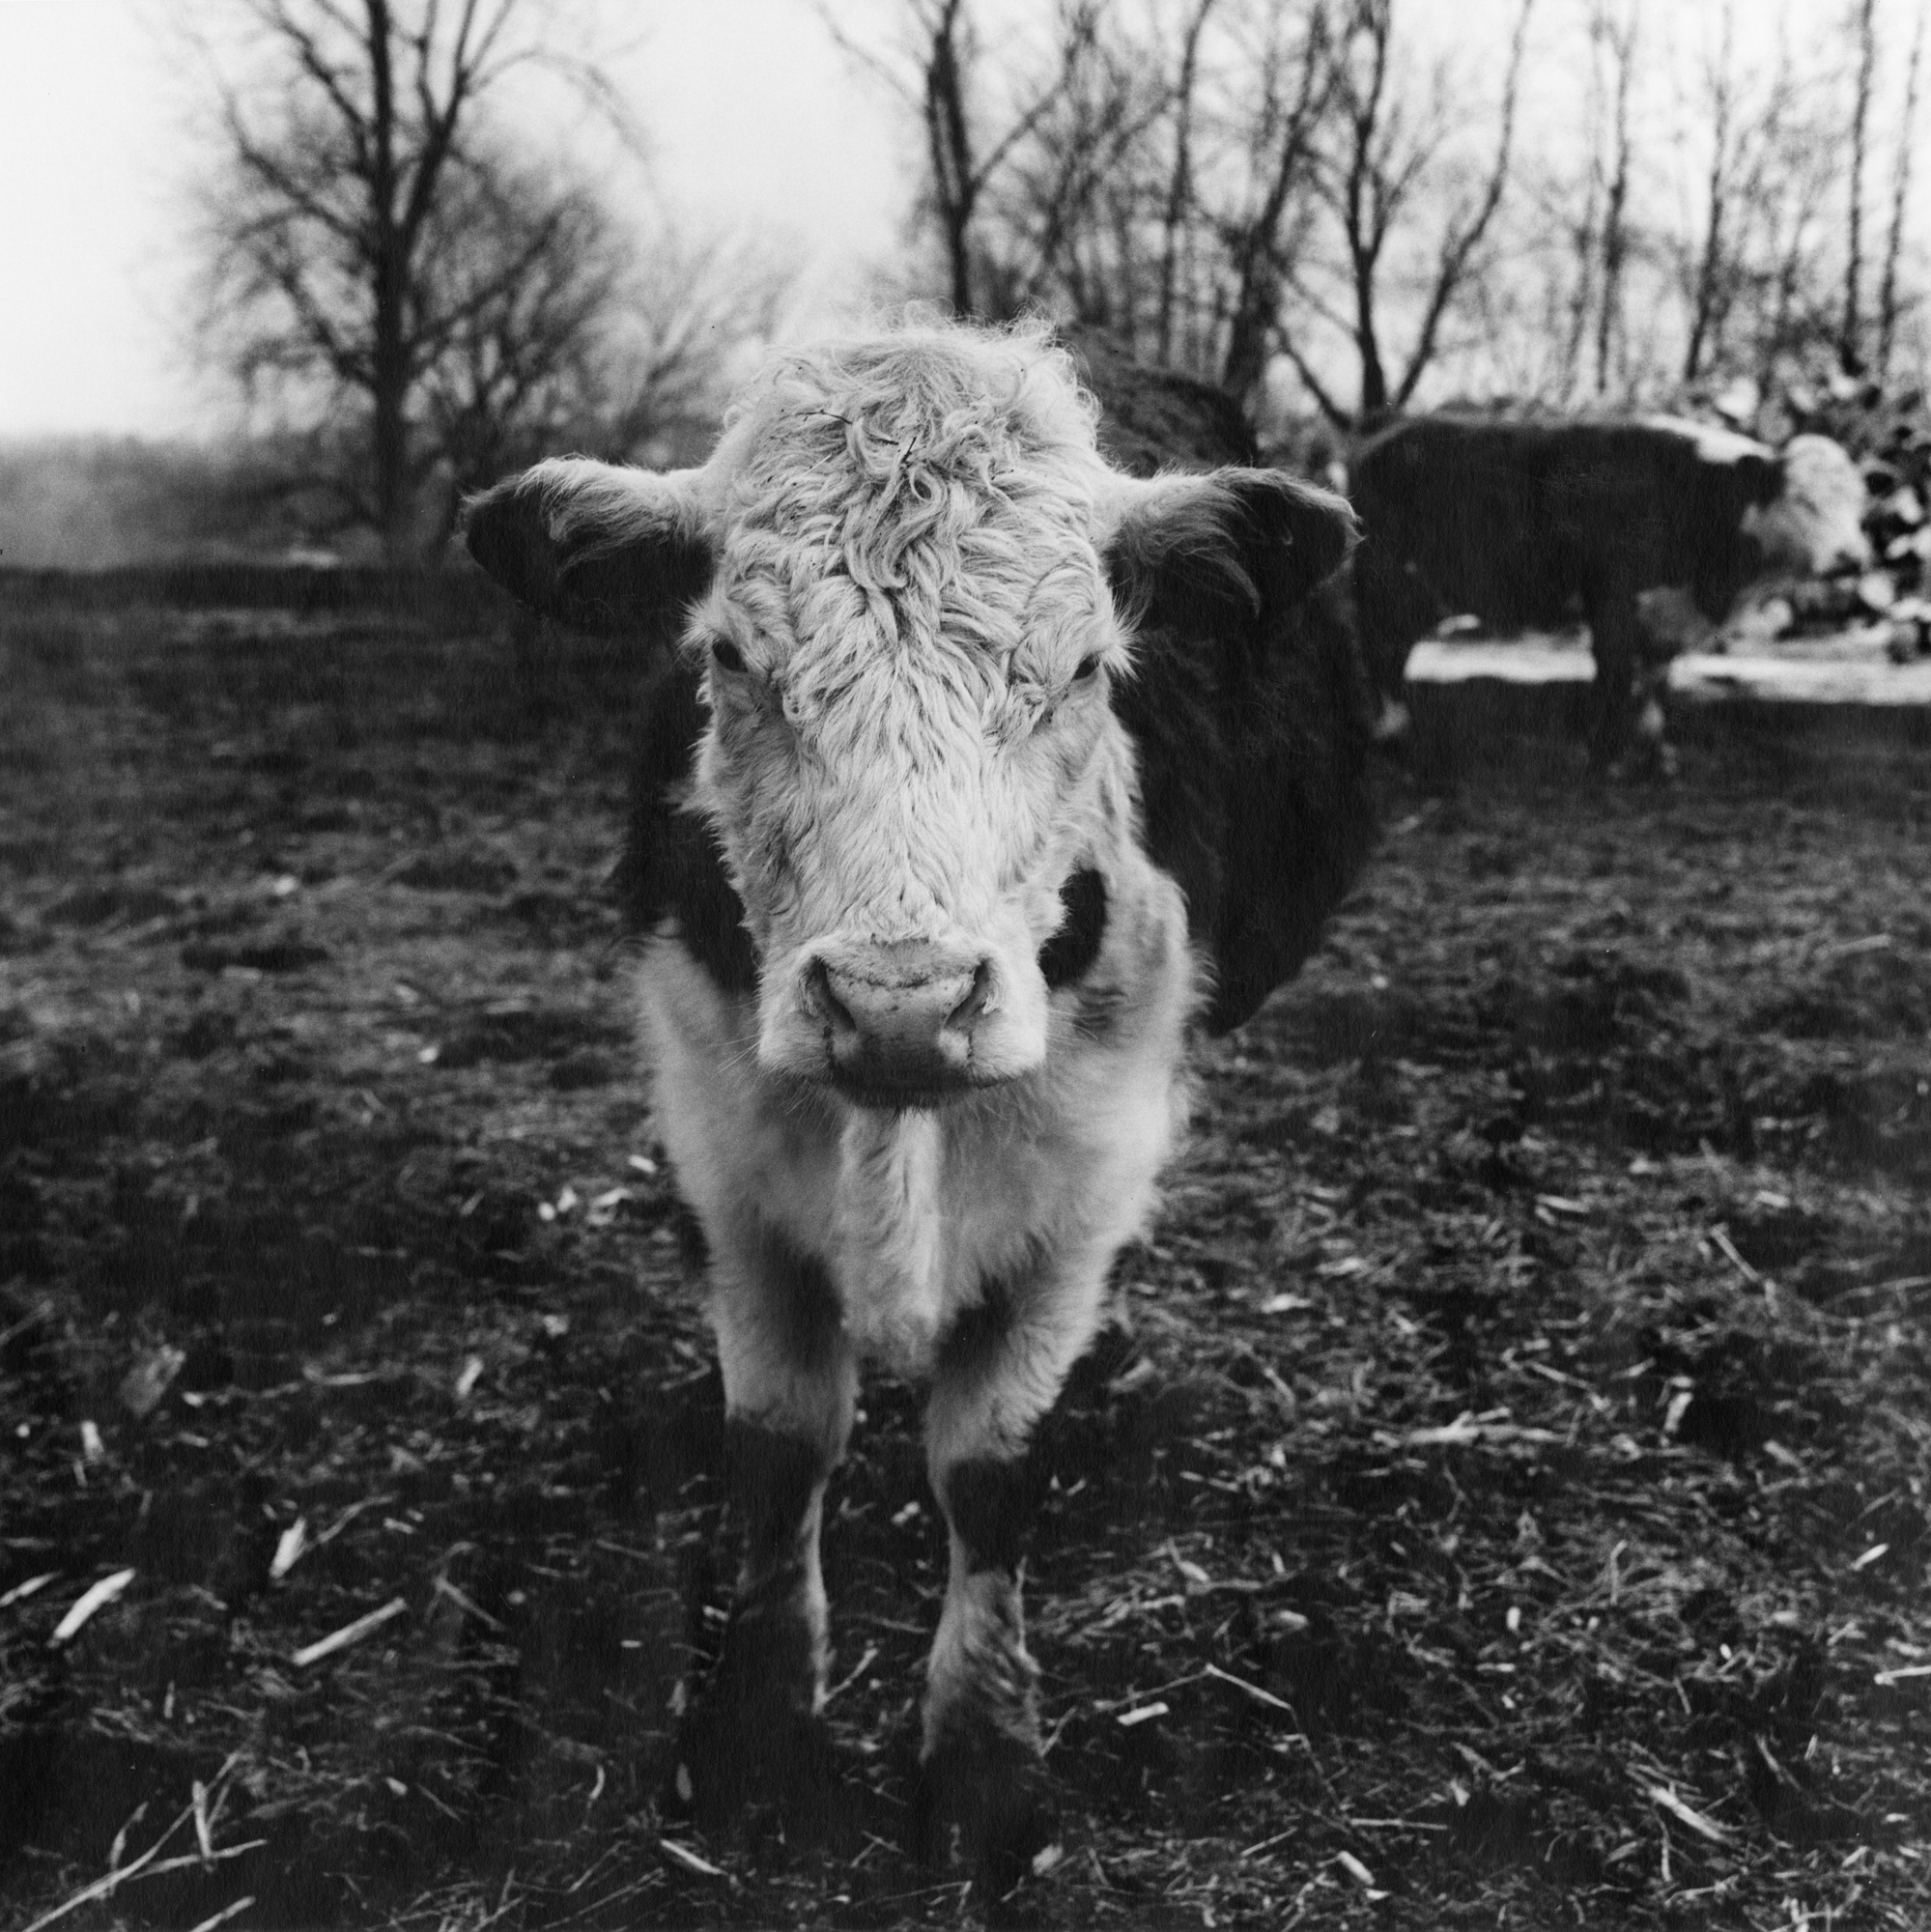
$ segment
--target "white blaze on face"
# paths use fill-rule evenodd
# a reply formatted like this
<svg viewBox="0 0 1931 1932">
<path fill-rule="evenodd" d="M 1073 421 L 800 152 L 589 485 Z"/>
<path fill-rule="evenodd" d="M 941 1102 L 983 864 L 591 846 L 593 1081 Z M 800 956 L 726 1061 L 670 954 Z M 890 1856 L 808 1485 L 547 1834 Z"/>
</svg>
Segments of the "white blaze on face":
<svg viewBox="0 0 1931 1932">
<path fill-rule="evenodd" d="M 1785 485 L 1777 498 L 1746 518 L 1744 528 L 1761 544 L 1769 560 L 1790 569 L 1816 575 L 1868 566 L 1872 555 L 1861 526 L 1866 501 L 1865 484 L 1855 463 L 1843 446 L 1821 435 L 1803 435 L 1793 438 L 1780 454 Z"/>
<path fill-rule="evenodd" d="M 1106 702 L 1104 663 L 1124 664 L 1124 646 L 1103 576 L 1090 409 L 1036 355 L 986 370 L 991 345 L 972 344 L 972 359 L 876 351 L 844 366 L 800 356 L 781 365 L 742 407 L 720 455 L 730 463 L 717 581 L 690 625 L 693 642 L 711 652 L 707 682 L 714 721 L 698 754 L 696 802 L 715 823 L 763 961 L 761 1031 L 766 1061 L 778 1065 L 819 1050 L 797 1015 L 799 979 L 816 958 L 864 977 L 871 951 L 919 949 L 991 967 L 993 1012 L 979 1034 L 988 1074 L 1043 1050 L 1045 991 L 1036 953 L 1060 922 L 1059 887 L 1088 853 L 1124 757 Z"/>
</svg>

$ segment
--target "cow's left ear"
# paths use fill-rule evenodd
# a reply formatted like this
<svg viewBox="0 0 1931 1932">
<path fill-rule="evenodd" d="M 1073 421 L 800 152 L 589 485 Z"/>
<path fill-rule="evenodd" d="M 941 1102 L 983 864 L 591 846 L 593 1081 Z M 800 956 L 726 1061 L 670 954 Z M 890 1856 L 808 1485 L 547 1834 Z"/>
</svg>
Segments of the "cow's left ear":
<svg viewBox="0 0 1931 1932">
<path fill-rule="evenodd" d="M 708 586 L 715 567 L 710 502 L 704 470 L 652 471 L 571 458 L 549 461 L 502 481 L 469 502 L 463 527 L 465 544 L 478 563 L 524 603 L 579 629 L 612 635 L 662 635 Z"/>
<path fill-rule="evenodd" d="M 1182 603 L 1236 601 L 1253 620 L 1279 615 L 1301 603 L 1345 562 L 1358 534 L 1354 514 L 1340 497 L 1279 470 L 1226 469 L 1201 475 L 1173 475 L 1145 480 L 1122 478 L 1113 527 L 1102 548 L 1113 595 L 1129 625 L 1138 617 Z"/>
</svg>

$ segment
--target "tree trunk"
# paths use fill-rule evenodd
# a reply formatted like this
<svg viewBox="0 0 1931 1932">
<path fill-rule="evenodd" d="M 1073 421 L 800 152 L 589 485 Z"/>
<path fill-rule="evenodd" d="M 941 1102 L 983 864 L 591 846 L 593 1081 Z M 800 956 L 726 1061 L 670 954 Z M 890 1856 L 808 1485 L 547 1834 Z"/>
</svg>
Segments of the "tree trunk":
<svg viewBox="0 0 1931 1932">
<path fill-rule="evenodd" d="M 1268 344 L 1280 308 L 1279 278 L 1270 256 L 1255 262 L 1240 279 L 1233 304 L 1220 385 L 1245 407 L 1250 407 L 1266 372 Z"/>
<path fill-rule="evenodd" d="M 1390 394 L 1378 344 L 1375 313 L 1373 268 L 1371 263 L 1364 273 L 1357 270 L 1355 286 L 1356 299 L 1356 341 L 1361 370 L 1359 416 L 1364 422 L 1388 408 Z"/>
<path fill-rule="evenodd" d="M 406 304 L 407 270 L 399 223 L 392 31 L 387 0 L 366 0 L 372 95 L 372 161 L 370 188 L 373 251 L 371 385 L 374 476 L 378 528 L 387 561 L 402 562 L 408 546 L 410 502 L 407 424 L 409 378 Z"/>
<path fill-rule="evenodd" d="M 376 497 L 379 527 L 387 560 L 403 562 L 410 546 L 412 499 L 407 412 L 410 387 L 410 355 L 406 333 L 406 271 L 397 236 L 385 233 L 379 242 L 374 292 L 375 314 L 371 383 Z"/>
<path fill-rule="evenodd" d="M 1599 397 L 1606 394 L 1612 347 L 1620 326 L 1621 276 L 1625 261 L 1627 239 L 1624 219 L 1630 184 L 1631 145 L 1629 127 L 1630 95 L 1635 69 L 1636 16 L 1633 10 L 1626 29 L 1611 40 L 1617 65 L 1614 134 L 1614 171 L 1608 187 L 1602 240 L 1603 283 L 1596 342 L 1596 391 Z"/>
<path fill-rule="evenodd" d="M 1708 185 L 1706 235 L 1693 287 L 1691 323 L 1683 370 L 1683 382 L 1693 383 L 1701 372 L 1703 351 L 1715 322 L 1718 303 L 1718 285 L 1723 270 L 1722 258 L 1724 217 L 1729 187 L 1728 173 L 1730 163 L 1732 13 L 1725 5 L 1718 69 L 1712 88 L 1713 150 Z"/>
<path fill-rule="evenodd" d="M 927 69 L 925 107 L 934 193 L 947 246 L 951 307 L 961 318 L 975 313 L 970 240 L 976 190 L 955 38 L 961 0 L 948 0 L 933 29 Z"/>
<path fill-rule="evenodd" d="M 1893 176 L 1890 214 L 1879 298 L 1877 361 L 1877 375 L 1881 384 L 1888 377 L 1899 309 L 1897 276 L 1907 209 L 1918 94 L 1918 83 L 1925 26 L 1925 12 L 1918 12 L 1907 71 L 1906 91 Z"/>
<path fill-rule="evenodd" d="M 1164 367 L 1171 364 L 1173 319 L 1180 233 L 1191 193 L 1191 136 L 1193 102 L 1199 45 L 1213 0 L 1199 0 L 1185 34 L 1177 88 L 1175 151 L 1165 210 L 1156 327 L 1155 361 Z"/>
<path fill-rule="evenodd" d="M 1861 246 L 1862 193 L 1866 132 L 1876 50 L 1873 0 L 1860 0 L 1858 17 L 1859 68 L 1852 118 L 1846 270 L 1843 311 L 1838 343 L 1840 364 L 1848 373 L 1860 369 Z"/>
<path fill-rule="evenodd" d="M 1249 408 L 1265 376 L 1270 340 L 1278 325 L 1282 304 L 1281 230 L 1291 195 L 1308 168 L 1310 131 L 1323 112 L 1335 83 L 1321 17 L 1317 12 L 1306 23 L 1298 96 L 1286 110 L 1274 170 L 1259 211 L 1239 238 L 1233 264 L 1235 274 L 1225 351 L 1221 360 L 1220 386 Z"/>
</svg>

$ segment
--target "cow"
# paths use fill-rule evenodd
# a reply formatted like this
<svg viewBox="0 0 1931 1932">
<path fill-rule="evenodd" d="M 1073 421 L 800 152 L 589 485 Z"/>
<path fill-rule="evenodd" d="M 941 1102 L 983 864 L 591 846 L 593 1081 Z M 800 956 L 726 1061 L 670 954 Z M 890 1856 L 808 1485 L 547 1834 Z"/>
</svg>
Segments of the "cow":
<svg viewBox="0 0 1931 1932">
<path fill-rule="evenodd" d="M 862 1361 L 928 1384 L 926 1466 L 950 1537 L 950 1577 L 925 1677 L 914 1821 L 925 1850 L 961 1845 L 980 1887 L 1005 1891 L 1043 1841 L 1053 1817 L 1021 1605 L 1030 1435 L 1098 1326 L 1111 1260 L 1145 1225 L 1190 1103 L 1189 1042 L 1240 1024 L 1308 953 L 1369 849 L 1368 717 L 1342 581 L 1354 523 L 1341 498 L 1285 474 L 1234 464 L 1189 473 L 1130 474 L 1099 454 L 1097 411 L 1067 352 L 1042 331 L 919 324 L 779 352 L 737 399 L 708 463 L 669 473 L 554 459 L 497 484 L 470 506 L 466 543 L 482 566 L 530 607 L 577 625 L 633 636 L 651 658 L 623 893 L 646 941 L 638 981 L 656 1124 L 701 1234 L 725 1401 L 725 1492 L 746 1548 L 721 1651 L 679 1736 L 676 1791 L 704 1818 L 836 1775 L 823 1737 L 829 1630 L 818 1540 L 827 1483 L 847 1443 Z"/>
<path fill-rule="evenodd" d="M 1384 731 L 1399 730 L 1404 669 L 1410 646 L 1445 617 L 1469 613 L 1501 630 L 1559 627 L 1577 600 L 1590 628 L 1595 666 L 1588 728 L 1592 763 L 1607 768 L 1627 750 L 1643 696 L 1638 682 L 1649 659 L 1637 608 L 1641 594 L 1665 587 L 1687 590 L 1707 619 L 1721 622 L 1746 585 L 1771 573 L 1827 573 L 1867 567 L 1870 554 L 1861 527 L 1865 487 L 1842 446 L 1821 436 L 1797 436 L 1779 453 L 1734 433 L 1663 416 L 1629 421 L 1512 420 L 1445 413 L 1404 419 L 1371 437 L 1349 465 L 1349 494 L 1364 528 L 1354 572 L 1361 646 L 1382 699 Z"/>
</svg>

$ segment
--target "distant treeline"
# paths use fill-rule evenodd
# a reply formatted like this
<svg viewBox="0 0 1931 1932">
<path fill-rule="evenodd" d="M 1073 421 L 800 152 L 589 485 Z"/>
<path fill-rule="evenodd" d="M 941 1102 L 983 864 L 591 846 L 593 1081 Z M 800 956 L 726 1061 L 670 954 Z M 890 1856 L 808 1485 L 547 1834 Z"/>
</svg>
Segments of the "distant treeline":
<svg viewBox="0 0 1931 1932">
<path fill-rule="evenodd" d="M 241 441 L 207 446 L 121 437 L 62 437 L 0 443 L 0 568 L 94 570 L 168 558 L 277 555 L 301 543 L 301 525 L 290 515 L 285 496 L 263 481 L 275 467 L 270 450 Z"/>
<path fill-rule="evenodd" d="M 438 626 L 471 624 L 502 613 L 508 607 L 501 591 L 467 560 L 437 567 L 360 565 L 332 567 L 268 560 L 197 560 L 82 569 L 0 567 L 0 608 L 45 606 L 98 610 L 153 607 L 191 610 L 286 611 L 298 614 L 365 611 L 411 617 Z"/>
</svg>

